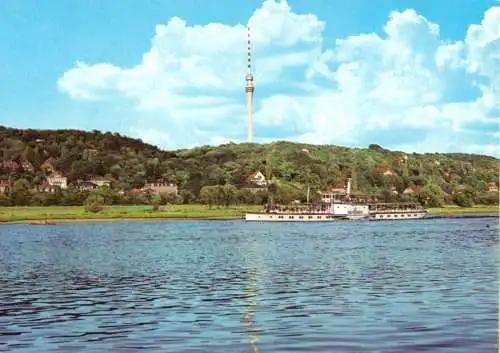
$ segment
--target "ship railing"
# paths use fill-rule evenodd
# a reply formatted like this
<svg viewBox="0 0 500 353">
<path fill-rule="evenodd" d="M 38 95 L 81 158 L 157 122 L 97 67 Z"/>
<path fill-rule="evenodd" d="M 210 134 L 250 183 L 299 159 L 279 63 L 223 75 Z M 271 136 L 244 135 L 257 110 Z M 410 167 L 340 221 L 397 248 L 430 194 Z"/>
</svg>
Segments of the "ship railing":
<svg viewBox="0 0 500 353">
<path fill-rule="evenodd" d="M 375 213 L 373 212 L 380 213 L 403 213 L 426 212 L 426 210 L 422 208 L 415 208 L 413 209 L 409 208 L 406 208 L 402 209 L 378 209 L 370 210 L 370 212 Z"/>
<path fill-rule="evenodd" d="M 330 213 L 329 210 L 325 209 L 309 209 L 299 210 L 289 209 L 287 210 L 270 210 L 269 213 L 278 214 L 302 214 L 319 213 L 323 213 L 327 214 Z"/>
</svg>

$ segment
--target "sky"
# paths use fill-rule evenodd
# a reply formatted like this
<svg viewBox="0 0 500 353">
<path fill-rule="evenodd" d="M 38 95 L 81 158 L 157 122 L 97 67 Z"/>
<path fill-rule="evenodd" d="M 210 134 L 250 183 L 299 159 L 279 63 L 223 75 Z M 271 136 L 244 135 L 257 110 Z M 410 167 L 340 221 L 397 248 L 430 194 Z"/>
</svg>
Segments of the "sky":
<svg viewBox="0 0 500 353">
<path fill-rule="evenodd" d="M 282 140 L 308 143 L 363 147 L 375 142 L 386 148 L 409 152 L 454 152 L 477 153 L 499 156 L 500 78 L 500 0 L 313 0 L 216 0 L 187 0 L 175 2 L 170 0 L 1 0 L 0 5 L 0 125 L 19 128 L 61 129 L 70 128 L 118 132 L 169 149 L 246 141 L 245 81 L 247 57 L 247 25 L 252 29 L 252 67 L 255 80 L 254 115 L 254 141 L 261 143 Z"/>
</svg>

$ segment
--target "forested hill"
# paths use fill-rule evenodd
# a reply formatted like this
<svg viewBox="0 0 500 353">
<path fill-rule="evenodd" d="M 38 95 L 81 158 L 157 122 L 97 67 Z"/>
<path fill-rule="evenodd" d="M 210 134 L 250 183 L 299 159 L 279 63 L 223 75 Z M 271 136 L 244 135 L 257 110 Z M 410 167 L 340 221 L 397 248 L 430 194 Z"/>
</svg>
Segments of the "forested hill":
<svg viewBox="0 0 500 353">
<path fill-rule="evenodd" d="M 366 148 L 355 149 L 329 145 L 313 145 L 288 142 L 278 142 L 267 144 L 227 144 L 215 147 L 208 146 L 172 151 L 165 151 L 144 142 L 114 133 L 94 131 L 90 132 L 74 130 L 29 130 L 13 129 L 0 126 L 0 145 L 1 153 L 0 180 L 25 180 L 32 185 L 42 183 L 48 172 L 41 167 L 47 160 L 51 161 L 56 171 L 67 178 L 69 183 L 98 176 L 106 177 L 113 181 L 112 189 L 126 191 L 141 187 L 147 182 L 163 181 L 177 183 L 184 202 L 197 202 L 202 186 L 222 184 L 243 185 L 251 173 L 260 170 L 266 177 L 271 176 L 281 188 L 303 191 L 306 183 L 314 189 L 325 190 L 344 182 L 347 177 L 352 177 L 354 191 L 361 193 L 400 195 L 409 188 L 417 192 L 431 193 L 446 202 L 461 194 L 478 203 L 489 197 L 489 202 L 498 198 L 498 193 L 491 193 L 498 178 L 499 159 L 489 156 L 466 154 L 406 154 L 402 152 L 386 150 L 377 145 L 371 145 Z M 16 165 L 21 166 L 28 161 L 34 168 L 12 168 Z"/>
</svg>

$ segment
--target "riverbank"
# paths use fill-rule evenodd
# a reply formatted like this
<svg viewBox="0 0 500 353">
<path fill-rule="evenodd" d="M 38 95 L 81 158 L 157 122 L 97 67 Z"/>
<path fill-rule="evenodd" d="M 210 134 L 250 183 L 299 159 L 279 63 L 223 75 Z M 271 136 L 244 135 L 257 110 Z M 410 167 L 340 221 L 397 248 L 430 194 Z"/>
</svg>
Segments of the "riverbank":
<svg viewBox="0 0 500 353">
<path fill-rule="evenodd" d="M 214 207 L 210 208 L 205 205 L 170 205 L 161 207 L 159 211 L 153 211 L 151 206 L 139 205 L 141 206 L 108 206 L 104 207 L 103 211 L 98 213 L 86 213 L 83 207 L 77 206 L 23 207 L 0 207 L 0 223 L 27 223 L 39 221 L 60 222 L 91 221 L 139 220 L 165 220 L 169 219 L 176 220 L 222 220 L 241 219 L 246 212 L 262 210 L 262 206 L 254 205 L 240 205 L 227 207 Z M 458 215 L 465 214 L 498 213 L 498 206 L 479 206 L 464 208 L 453 206 L 441 208 L 430 208 L 428 212 L 432 215 Z"/>
<path fill-rule="evenodd" d="M 485 206 L 478 205 L 473 207 L 466 207 L 450 206 L 438 208 L 429 208 L 429 214 L 436 215 L 453 215 L 470 214 L 493 213 L 499 213 L 499 205 Z"/>
<path fill-rule="evenodd" d="M 22 207 L 0 207 L 0 223 L 28 223 L 34 221 L 48 221 L 52 222 L 97 221 L 130 220 L 144 220 L 177 219 L 183 220 L 194 219 L 221 220 L 242 218 L 245 212 L 260 210 L 263 206 L 245 205 L 240 205 L 220 208 L 214 207 L 210 208 L 205 205 L 196 205 L 173 205 L 163 206 L 157 211 L 153 211 L 151 206 L 146 205 L 128 206 L 105 206 L 101 212 L 97 213 L 91 213 L 85 212 L 84 208 L 80 206 L 60 206 L 38 207 L 34 206 Z"/>
</svg>

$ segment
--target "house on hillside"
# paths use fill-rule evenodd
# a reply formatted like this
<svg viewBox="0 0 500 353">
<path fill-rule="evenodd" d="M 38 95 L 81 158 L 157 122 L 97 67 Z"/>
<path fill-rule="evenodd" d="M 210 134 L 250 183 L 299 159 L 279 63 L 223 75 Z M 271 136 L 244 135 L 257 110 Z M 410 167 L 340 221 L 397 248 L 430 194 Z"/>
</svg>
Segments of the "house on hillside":
<svg viewBox="0 0 500 353">
<path fill-rule="evenodd" d="M 56 161 L 53 157 L 49 157 L 40 167 L 41 169 L 46 171 L 55 172 L 55 165 Z"/>
<path fill-rule="evenodd" d="M 43 182 L 35 188 L 38 192 L 53 193 L 57 191 L 58 187 L 56 186 L 51 185 L 50 185 L 47 181 Z"/>
<path fill-rule="evenodd" d="M 20 164 L 13 160 L 8 160 L 10 161 L 5 161 L 1 163 L 2 169 L 8 170 L 12 172 L 18 171 L 20 168 Z"/>
<path fill-rule="evenodd" d="M 89 181 L 78 181 L 76 182 L 71 184 L 70 187 L 75 190 L 82 192 L 83 191 L 89 191 L 97 189 L 98 187 L 99 186 L 94 183 Z"/>
<path fill-rule="evenodd" d="M 493 182 L 489 182 L 487 185 L 489 193 L 490 192 L 499 192 L 499 188 L 497 184 L 498 183 Z"/>
<path fill-rule="evenodd" d="M 420 186 L 416 185 L 418 186 L 408 187 L 403 191 L 404 196 L 405 195 L 411 195 L 419 192 L 421 188 L 421 186 Z"/>
<path fill-rule="evenodd" d="M 103 177 L 92 177 L 90 180 L 90 182 L 98 186 L 99 187 L 103 187 L 105 186 L 110 187 L 111 183 L 111 179 L 110 179 Z"/>
<path fill-rule="evenodd" d="M 248 176 L 245 182 L 241 185 L 240 186 L 241 189 L 246 190 L 252 192 L 263 191 L 267 190 L 267 181 L 265 177 L 262 172 L 258 171 L 256 171 Z"/>
<path fill-rule="evenodd" d="M 10 180 L 0 180 L 0 193 L 7 193 L 14 185 L 14 181 Z"/>
<path fill-rule="evenodd" d="M 177 195 L 178 193 L 178 188 L 176 184 L 172 183 L 148 183 L 141 189 L 144 191 L 150 190 L 151 191 L 155 194 L 159 195 L 164 194 L 162 195 L 172 194 Z"/>
<path fill-rule="evenodd" d="M 51 186 L 54 187 L 58 187 L 62 189 L 67 189 L 68 185 L 67 182 L 67 178 L 58 173 L 54 173 L 46 178 L 47 183 Z"/>
<path fill-rule="evenodd" d="M 267 185 L 267 181 L 265 177 L 262 172 L 258 171 L 255 172 L 248 176 L 247 181 L 248 183 L 252 183 L 258 185 L 262 187 Z"/>
<path fill-rule="evenodd" d="M 26 160 L 21 163 L 22 169 L 26 172 L 33 173 L 35 170 L 34 166 L 28 161 L 27 162 Z"/>
</svg>

